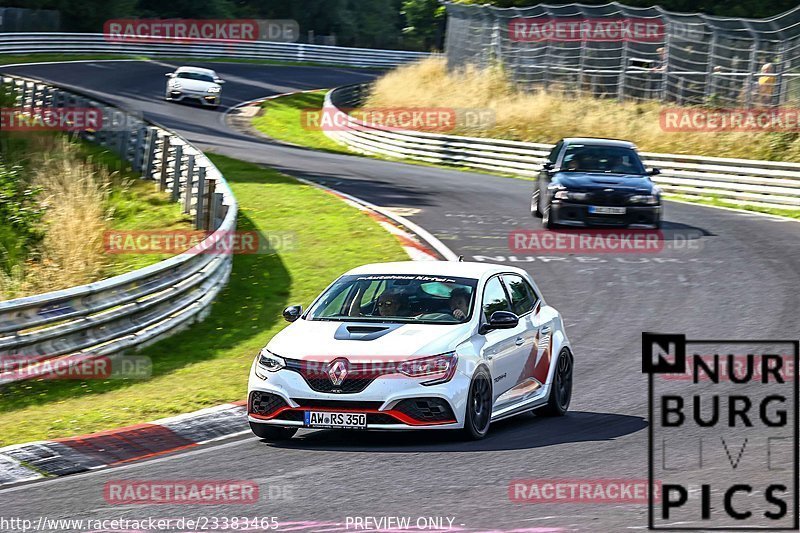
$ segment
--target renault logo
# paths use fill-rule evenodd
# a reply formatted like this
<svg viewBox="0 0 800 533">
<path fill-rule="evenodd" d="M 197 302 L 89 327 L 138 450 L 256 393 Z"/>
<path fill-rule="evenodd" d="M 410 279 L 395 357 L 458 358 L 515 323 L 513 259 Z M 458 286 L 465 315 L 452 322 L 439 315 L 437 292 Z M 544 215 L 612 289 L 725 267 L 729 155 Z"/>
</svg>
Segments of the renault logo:
<svg viewBox="0 0 800 533">
<path fill-rule="evenodd" d="M 331 382 L 334 386 L 340 386 L 343 382 L 348 373 L 348 366 L 347 361 L 343 359 L 340 359 L 333 362 L 330 366 L 328 370 L 328 375 Z"/>
</svg>

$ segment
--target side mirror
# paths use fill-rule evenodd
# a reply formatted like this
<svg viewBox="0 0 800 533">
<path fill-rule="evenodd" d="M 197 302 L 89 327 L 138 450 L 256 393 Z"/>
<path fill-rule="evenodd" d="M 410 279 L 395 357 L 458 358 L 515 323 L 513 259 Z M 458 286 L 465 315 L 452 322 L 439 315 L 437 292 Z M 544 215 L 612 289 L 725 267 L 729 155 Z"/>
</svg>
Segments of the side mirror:
<svg viewBox="0 0 800 533">
<path fill-rule="evenodd" d="M 283 318 L 288 322 L 294 322 L 299 319 L 302 314 L 302 306 L 298 305 L 293 305 L 295 306 L 290 306 L 286 308 L 283 312 Z"/>
<path fill-rule="evenodd" d="M 218 78 L 213 81 L 218 84 L 224 84 L 226 83 L 225 80 L 223 80 Z"/>
<path fill-rule="evenodd" d="M 173 73 L 168 73 L 164 75 L 166 76 L 164 77 L 172 78 L 176 75 Z"/>
<path fill-rule="evenodd" d="M 491 330 L 500 329 L 511 329 L 516 327 L 519 323 L 519 318 L 516 314 L 506 311 L 496 311 L 490 316 L 488 324 L 482 324 L 480 333 L 484 334 Z"/>
<path fill-rule="evenodd" d="M 554 164 L 550 161 L 548 161 L 543 164 L 542 169 L 546 171 L 550 171 L 554 169 Z"/>
<path fill-rule="evenodd" d="M 648 173 L 651 176 L 656 176 L 661 174 L 661 173 L 660 169 L 656 168 L 652 168 Z"/>
</svg>

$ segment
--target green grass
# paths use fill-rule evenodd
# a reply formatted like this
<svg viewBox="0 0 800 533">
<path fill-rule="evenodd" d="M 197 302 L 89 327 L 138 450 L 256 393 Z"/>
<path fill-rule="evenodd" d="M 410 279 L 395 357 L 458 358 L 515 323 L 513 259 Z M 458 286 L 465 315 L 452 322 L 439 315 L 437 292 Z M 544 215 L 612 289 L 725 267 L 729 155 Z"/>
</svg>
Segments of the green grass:
<svg viewBox="0 0 800 533">
<path fill-rule="evenodd" d="M 182 213 L 181 205 L 173 202 L 168 194 L 158 191 L 154 182 L 143 180 L 132 170 L 131 165 L 109 150 L 85 141 L 77 140 L 69 146 L 74 156 L 82 160 L 92 161 L 94 165 L 108 169 L 114 175 L 106 208 L 111 216 L 107 226 L 111 230 L 135 230 L 139 231 L 156 230 L 193 230 L 193 218 Z M 67 134 L 52 132 L 23 133 L 11 132 L 2 136 L 1 141 L 3 158 L 7 161 L 19 164 L 29 173 L 36 162 L 32 157 L 33 152 L 45 148 L 58 137 Z M 170 256 L 166 254 L 113 254 L 103 272 L 103 277 L 110 277 L 154 264 Z M 3 257 L 5 267 L 10 268 L 14 265 L 23 265 L 28 257 L 27 251 L 18 250 L 13 254 Z M 0 237 L 6 245 L 13 240 L 13 229 L 0 220 Z"/>
<path fill-rule="evenodd" d="M 312 92 L 289 95 L 266 101 L 262 104 L 262 113 L 252 120 L 252 125 L 259 131 L 277 140 L 312 148 L 316 150 L 338 153 L 353 154 L 346 147 L 335 142 L 328 137 L 321 131 L 305 127 L 303 117 L 305 111 L 317 112 L 322 108 L 327 90 L 320 90 Z"/>
<path fill-rule="evenodd" d="M 293 249 L 270 255 L 237 255 L 229 284 L 218 297 L 207 320 L 139 352 L 153 361 L 153 377 L 145 381 L 37 382 L 18 384 L 0 390 L 0 445 L 69 436 L 152 420 L 226 402 L 244 399 L 249 368 L 257 351 L 287 324 L 280 318 L 282 309 L 289 304 L 308 304 L 333 279 L 352 267 L 370 262 L 406 260 L 406 256 L 397 240 L 361 211 L 349 206 L 334 196 L 268 169 L 220 156 L 210 156 L 229 181 L 240 204 L 239 230 L 265 234 L 289 232 L 294 235 L 296 244 Z"/>
</svg>

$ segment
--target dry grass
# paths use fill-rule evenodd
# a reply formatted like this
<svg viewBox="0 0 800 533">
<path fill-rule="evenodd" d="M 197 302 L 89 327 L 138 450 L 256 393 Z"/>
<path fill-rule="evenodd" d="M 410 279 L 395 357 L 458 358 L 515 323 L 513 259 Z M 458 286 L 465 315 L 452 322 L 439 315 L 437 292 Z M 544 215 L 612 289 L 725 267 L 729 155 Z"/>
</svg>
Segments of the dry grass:
<svg viewBox="0 0 800 533">
<path fill-rule="evenodd" d="M 41 140 L 44 146 L 38 146 L 30 163 L 32 185 L 40 189 L 39 201 L 44 208 L 42 240 L 23 265 L 15 265 L 8 274 L 0 272 L 0 298 L 4 299 L 50 291 L 91 282 L 101 278 L 104 270 L 108 265 L 108 257 L 103 248 L 103 235 L 109 219 L 108 199 L 115 176 L 104 167 L 84 158 L 78 146 L 63 137 L 48 137 Z"/>
<path fill-rule="evenodd" d="M 479 130 L 462 128 L 455 132 L 459 134 L 551 143 L 562 137 L 589 136 L 631 139 L 644 151 L 708 155 L 776 160 L 800 161 L 800 138 L 795 133 L 679 133 L 662 131 L 659 120 L 661 105 L 655 102 L 637 103 L 587 97 L 570 98 L 545 92 L 522 93 L 509 83 L 500 68 L 481 70 L 473 68 L 448 73 L 444 59 L 430 58 L 390 72 L 378 81 L 367 105 L 380 108 L 391 107 L 442 107 L 491 109 L 496 115 L 495 127 Z"/>
</svg>

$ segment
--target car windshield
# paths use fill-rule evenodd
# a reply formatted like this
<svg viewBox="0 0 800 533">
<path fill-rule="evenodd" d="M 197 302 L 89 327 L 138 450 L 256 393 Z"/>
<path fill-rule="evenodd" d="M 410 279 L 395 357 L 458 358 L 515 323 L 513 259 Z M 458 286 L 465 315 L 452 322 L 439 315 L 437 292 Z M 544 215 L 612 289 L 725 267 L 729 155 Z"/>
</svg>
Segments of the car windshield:
<svg viewBox="0 0 800 533">
<path fill-rule="evenodd" d="M 308 319 L 313 320 L 362 321 L 443 324 L 454 324 L 468 321 L 472 313 L 475 291 L 477 280 L 469 278 L 420 275 L 356 275 L 344 276 L 335 282 L 309 311 Z"/>
<path fill-rule="evenodd" d="M 615 146 L 601 146 L 595 145 L 573 144 L 566 148 L 561 168 L 565 172 L 591 172 L 636 175 L 645 175 L 645 169 L 637 153 L 630 148 Z"/>
<path fill-rule="evenodd" d="M 177 73 L 177 77 L 183 79 L 189 79 L 194 80 L 214 83 L 214 77 L 210 75 L 202 73 L 192 72 L 186 71 Z"/>
</svg>

